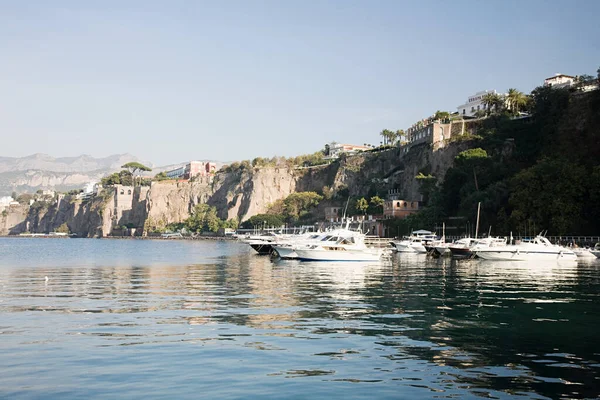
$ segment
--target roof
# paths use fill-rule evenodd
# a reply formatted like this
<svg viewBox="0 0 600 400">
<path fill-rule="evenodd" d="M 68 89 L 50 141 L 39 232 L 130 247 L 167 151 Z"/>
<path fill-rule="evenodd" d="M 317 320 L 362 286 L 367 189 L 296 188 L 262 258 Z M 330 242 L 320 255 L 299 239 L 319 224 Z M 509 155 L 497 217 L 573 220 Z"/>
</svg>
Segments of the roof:
<svg viewBox="0 0 600 400">
<path fill-rule="evenodd" d="M 576 77 L 572 76 L 558 73 L 551 77 L 544 79 L 547 80 L 553 79 L 559 77 L 564 77 L 576 79 L 574 78 Z"/>
<path fill-rule="evenodd" d="M 433 232 L 425 230 L 416 230 L 418 231 L 414 231 L 411 233 L 416 234 L 432 234 Z"/>
</svg>

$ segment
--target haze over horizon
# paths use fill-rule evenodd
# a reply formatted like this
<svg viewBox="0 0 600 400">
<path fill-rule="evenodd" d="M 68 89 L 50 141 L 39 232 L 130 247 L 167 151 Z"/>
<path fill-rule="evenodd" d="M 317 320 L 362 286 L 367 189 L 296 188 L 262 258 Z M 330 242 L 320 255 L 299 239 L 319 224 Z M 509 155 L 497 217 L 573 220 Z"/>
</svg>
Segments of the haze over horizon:
<svg viewBox="0 0 600 400">
<path fill-rule="evenodd" d="M 257 157 L 290 156 L 317 151 L 328 141 L 379 144 L 381 129 L 404 129 L 439 109 L 454 112 L 472 93 L 492 88 L 502 92 L 513 87 L 527 93 L 557 72 L 573 75 L 594 74 L 600 65 L 599 1 L 585 0 L 576 3 L 533 0 L 525 2 L 509 1 L 498 3 L 456 1 L 449 8 L 445 2 L 428 1 L 417 4 L 394 1 L 357 2 L 337 1 L 325 2 L 230 1 L 225 4 L 177 1 L 168 3 L 149 1 L 86 3 L 71 1 L 14 3 L 1 1 L 0 42 L 4 62 L 0 64 L 0 108 L 1 156 L 22 157 L 41 152 L 58 158 L 87 154 L 98 158 L 126 152 L 160 166 L 195 159 L 230 161 Z"/>
</svg>

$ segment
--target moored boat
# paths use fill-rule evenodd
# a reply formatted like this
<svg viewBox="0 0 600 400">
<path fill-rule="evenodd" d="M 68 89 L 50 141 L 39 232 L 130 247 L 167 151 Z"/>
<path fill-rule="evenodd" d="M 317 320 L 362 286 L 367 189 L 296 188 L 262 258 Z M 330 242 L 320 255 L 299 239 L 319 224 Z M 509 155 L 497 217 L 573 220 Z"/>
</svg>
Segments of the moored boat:
<svg viewBox="0 0 600 400">
<path fill-rule="evenodd" d="M 553 245 L 548 239 L 540 235 L 534 238 L 521 241 L 517 244 L 494 247 L 487 247 L 475 249 L 474 253 L 479 257 L 486 260 L 509 261 L 574 261 L 578 258 L 574 252 L 566 248 L 557 245 Z"/>
<path fill-rule="evenodd" d="M 396 241 L 390 241 L 390 245 L 392 246 L 394 250 L 398 252 L 415 253 L 427 253 L 427 248 L 426 248 L 429 244 L 437 239 L 436 235 L 433 232 L 425 230 L 420 230 L 412 232 L 410 236 L 406 237 L 402 240 Z"/>
</svg>

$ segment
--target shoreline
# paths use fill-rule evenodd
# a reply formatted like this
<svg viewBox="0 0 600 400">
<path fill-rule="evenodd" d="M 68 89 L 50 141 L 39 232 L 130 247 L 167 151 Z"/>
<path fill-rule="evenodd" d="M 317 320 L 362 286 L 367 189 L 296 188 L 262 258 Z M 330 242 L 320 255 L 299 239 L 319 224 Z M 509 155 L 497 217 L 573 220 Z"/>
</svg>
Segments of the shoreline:
<svg viewBox="0 0 600 400">
<path fill-rule="evenodd" d="M 160 240 L 164 241 L 169 240 L 203 240 L 226 241 L 236 241 L 236 238 L 223 236 L 208 236 L 186 237 L 173 237 L 165 238 L 158 236 L 118 236 L 96 237 L 89 237 L 69 236 L 55 235 L 35 234 L 33 235 L 0 235 L 0 238 L 15 238 L 30 239 L 34 238 L 49 239 L 97 239 L 120 240 Z"/>
</svg>

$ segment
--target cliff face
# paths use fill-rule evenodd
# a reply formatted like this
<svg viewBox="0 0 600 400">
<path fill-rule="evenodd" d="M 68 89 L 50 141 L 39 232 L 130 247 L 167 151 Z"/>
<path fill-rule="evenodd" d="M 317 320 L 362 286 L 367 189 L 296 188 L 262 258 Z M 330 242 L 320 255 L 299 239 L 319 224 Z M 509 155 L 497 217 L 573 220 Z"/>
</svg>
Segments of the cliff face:
<svg viewBox="0 0 600 400">
<path fill-rule="evenodd" d="M 227 219 L 236 217 L 242 220 L 254 215 L 263 213 L 267 210 L 268 206 L 278 200 L 286 197 L 297 190 L 298 178 L 294 170 L 287 168 L 268 167 L 246 171 L 240 171 L 224 174 L 218 174 L 213 181 L 214 192 L 207 204 L 217 207 L 220 217 Z"/>
<path fill-rule="evenodd" d="M 70 231 L 80 237 L 103 237 L 111 230 L 111 209 L 104 213 L 105 201 L 100 198 L 85 202 L 68 197 L 59 197 L 55 202 L 36 207 L 21 206 L 17 208 L 11 207 L 8 217 L 3 225 L 4 229 L 0 231 L 1 235 L 28 233 L 47 233 L 52 232 L 65 223 Z"/>
<path fill-rule="evenodd" d="M 434 150 L 425 144 L 413 146 L 409 152 L 396 148 L 376 153 L 364 153 L 350 157 L 343 156 L 340 160 L 327 166 L 293 169 L 285 167 L 273 167 L 242 169 L 227 173 L 219 173 L 210 178 L 206 177 L 189 182 L 165 181 L 155 182 L 149 187 L 137 187 L 117 186 L 90 200 L 76 200 L 69 197 L 59 200 L 48 206 L 30 210 L 24 219 L 22 211 L 4 219 L 2 234 L 27 232 L 52 232 L 65 223 L 73 233 L 83 236 L 108 236 L 115 227 L 126 226 L 136 228 L 136 234 L 163 228 L 168 224 L 184 221 L 198 203 L 206 203 L 217 208 L 219 217 L 223 219 L 237 218 L 244 220 L 254 215 L 266 212 L 269 205 L 297 191 L 312 191 L 321 192 L 326 185 L 334 190 L 347 189 L 350 196 L 368 196 L 374 193 L 384 193 L 391 189 L 398 189 L 404 198 L 411 200 L 420 200 L 419 187 L 415 177 L 420 172 L 442 179 L 458 153 L 469 146 L 462 141 Z"/>
<path fill-rule="evenodd" d="M 24 222 L 27 216 L 30 207 L 24 206 L 11 206 L 4 210 L 0 215 L 0 235 L 6 235 L 20 233 Z"/>
</svg>

